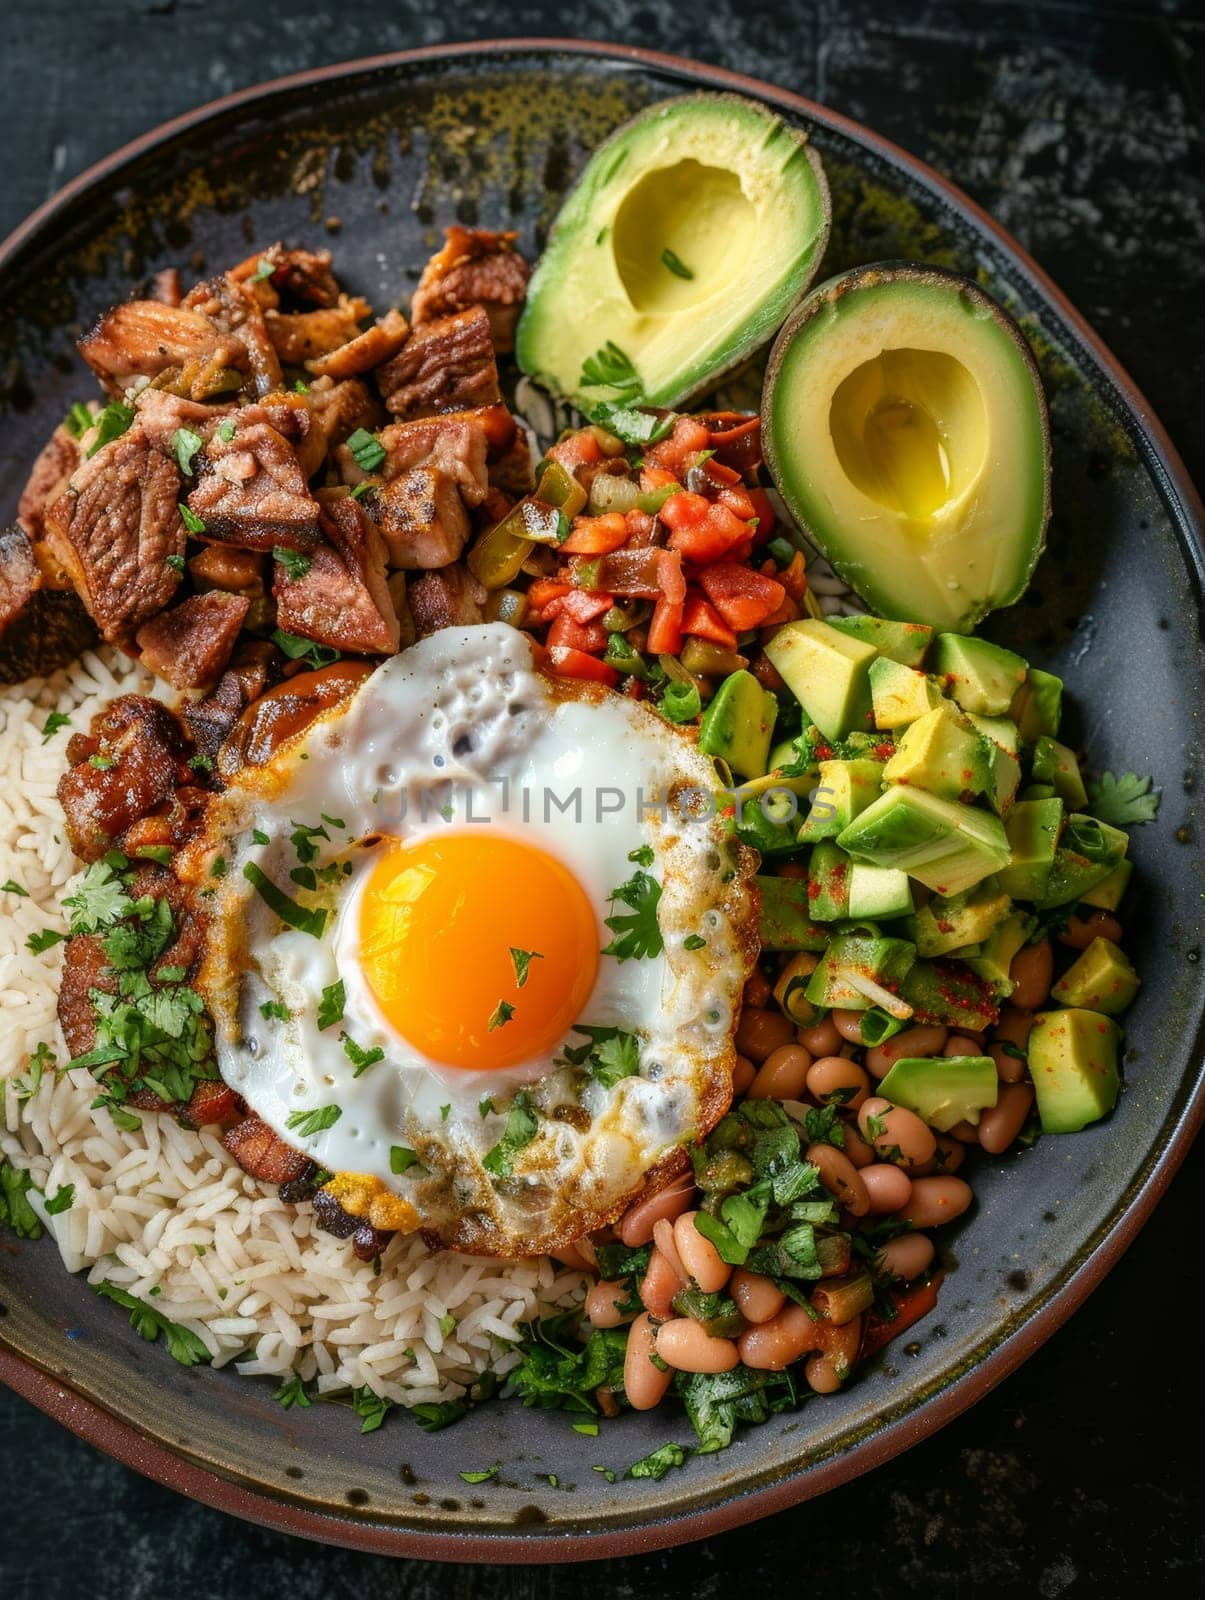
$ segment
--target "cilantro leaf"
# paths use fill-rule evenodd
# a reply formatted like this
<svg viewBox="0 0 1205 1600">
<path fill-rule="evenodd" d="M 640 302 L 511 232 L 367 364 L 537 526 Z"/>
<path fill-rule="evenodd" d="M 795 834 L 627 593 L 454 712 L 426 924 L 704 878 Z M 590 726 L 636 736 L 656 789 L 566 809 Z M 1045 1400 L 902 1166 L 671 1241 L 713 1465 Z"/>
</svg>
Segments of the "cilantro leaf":
<svg viewBox="0 0 1205 1600">
<path fill-rule="evenodd" d="M 276 628 L 271 635 L 271 639 L 289 659 L 304 660 L 316 671 L 341 659 L 342 652 L 335 648 L 322 645 L 314 641 Z"/>
<path fill-rule="evenodd" d="M 528 980 L 530 965 L 533 960 L 543 959 L 542 953 L 537 951 L 527 951 L 510 946 L 509 952 L 515 972 L 516 984 L 519 989 L 523 988 Z"/>
<path fill-rule="evenodd" d="M 191 1366 L 211 1361 L 210 1353 L 201 1338 L 189 1329 L 173 1322 L 162 1313 L 107 1280 L 92 1285 L 95 1292 L 130 1311 L 130 1323 L 143 1339 L 152 1342 L 164 1334 L 170 1356 L 182 1365 Z"/>
<path fill-rule="evenodd" d="M 594 1330 L 584 1345 L 574 1336 L 578 1321 L 577 1312 L 556 1314 L 524 1326 L 518 1348 L 523 1359 L 507 1376 L 507 1392 L 517 1394 L 525 1405 L 546 1409 L 560 1409 L 586 1416 L 597 1416 L 600 1409 L 595 1395 L 598 1388 L 621 1389 L 627 1334 L 624 1328 Z"/>
<path fill-rule="evenodd" d="M 484 1156 L 482 1163 L 486 1170 L 502 1178 L 511 1178 L 514 1155 L 533 1141 L 538 1131 L 538 1120 L 527 1091 L 521 1090 L 515 1094 L 509 1110 L 501 1139 Z"/>
<path fill-rule="evenodd" d="M 308 1111 L 300 1110 L 289 1115 L 285 1124 L 290 1130 L 298 1132 L 302 1138 L 309 1138 L 332 1127 L 341 1118 L 342 1108 L 334 1104 Z"/>
<path fill-rule="evenodd" d="M 259 258 L 255 269 L 248 279 L 249 284 L 257 284 L 271 278 L 277 269 L 275 262 L 269 257 L 265 256 Z"/>
<path fill-rule="evenodd" d="M 403 1175 L 413 1166 L 419 1164 L 419 1158 L 414 1150 L 401 1146 L 390 1146 L 390 1171 L 395 1175 Z"/>
<path fill-rule="evenodd" d="M 347 438 L 346 443 L 358 467 L 366 473 L 375 472 L 387 459 L 387 451 L 376 436 L 360 426 Z"/>
<path fill-rule="evenodd" d="M 29 898 L 29 892 L 14 880 L 10 878 L 0 886 L 0 893 L 7 893 L 15 895 L 22 898 Z"/>
<path fill-rule="evenodd" d="M 502 998 L 497 1004 L 487 1023 L 487 1031 L 494 1031 L 508 1023 L 514 1016 L 515 1006 Z"/>
<path fill-rule="evenodd" d="M 376 1394 L 368 1385 L 353 1390 L 352 1407 L 356 1414 L 361 1420 L 361 1433 L 366 1434 L 376 1431 L 381 1427 L 389 1410 L 393 1408 L 394 1402 L 387 1398 Z"/>
<path fill-rule="evenodd" d="M 640 447 L 653 444 L 668 436 L 676 420 L 673 412 L 661 417 L 631 406 L 602 401 L 591 407 L 591 416 L 600 425 L 630 447 Z"/>
<path fill-rule="evenodd" d="M 346 995 L 344 980 L 340 979 L 334 983 L 323 988 L 317 1014 L 317 1026 L 321 1031 L 343 1020 Z"/>
<path fill-rule="evenodd" d="M 305 578 L 312 565 L 311 558 L 298 551 L 284 547 L 275 547 L 272 552 L 275 562 L 282 567 L 289 581 L 299 581 Z"/>
<path fill-rule="evenodd" d="M 663 951 L 663 941 L 657 918 L 657 909 L 661 894 L 661 885 L 645 871 L 638 870 L 610 896 L 612 904 L 617 900 L 631 908 L 630 913 L 614 913 L 603 920 L 617 936 L 601 953 L 614 955 L 618 960 L 655 957 Z"/>
<path fill-rule="evenodd" d="M 75 1188 L 74 1182 L 61 1187 L 54 1195 L 48 1195 L 45 1200 L 45 1208 L 48 1214 L 55 1215 L 71 1209 L 74 1202 Z"/>
<path fill-rule="evenodd" d="M 45 745 L 61 728 L 67 728 L 71 726 L 71 720 L 68 715 L 53 710 L 48 715 L 42 727 L 42 741 Z"/>
<path fill-rule="evenodd" d="M 245 862 L 242 874 L 257 891 L 268 907 L 285 924 L 320 939 L 327 920 L 327 910 L 320 908 L 303 908 L 268 878 L 254 862 Z"/>
<path fill-rule="evenodd" d="M 6 1226 L 14 1232 L 18 1238 L 37 1240 L 43 1235 L 42 1225 L 25 1196 L 34 1187 L 30 1171 L 18 1171 L 7 1158 L 0 1158 L 0 1226 Z"/>
<path fill-rule="evenodd" d="M 118 401 L 111 401 L 92 420 L 96 428 L 96 438 L 86 454 L 89 459 L 107 444 L 121 437 L 133 423 L 135 416 L 134 408 Z"/>
<path fill-rule="evenodd" d="M 1116 776 L 1111 771 L 1104 771 L 1098 779 L 1088 781 L 1089 806 L 1088 811 L 1099 820 L 1115 826 L 1129 826 L 1153 821 L 1158 813 L 1162 791 L 1153 787 L 1153 779 L 1129 772 Z"/>
<path fill-rule="evenodd" d="M 305 1382 L 300 1376 L 295 1375 L 286 1379 L 274 1393 L 273 1398 L 285 1411 L 296 1406 L 303 1409 L 311 1408 L 313 1402 L 306 1389 Z"/>
<path fill-rule="evenodd" d="M 344 1051 L 354 1068 L 353 1077 L 357 1078 L 369 1068 L 385 1058 L 385 1050 L 381 1047 L 364 1048 L 347 1034 L 341 1035 Z"/>
<path fill-rule="evenodd" d="M 660 1480 L 672 1469 L 681 1467 L 685 1464 L 686 1453 L 682 1446 L 672 1443 L 667 1443 L 631 1465 L 627 1470 L 627 1476 L 637 1479 L 647 1479 Z"/>
<path fill-rule="evenodd" d="M 187 532 L 194 535 L 198 535 L 205 532 L 206 525 L 203 519 L 199 516 L 184 502 L 178 502 L 178 510 L 182 521 Z"/>
<path fill-rule="evenodd" d="M 264 1020 L 290 1021 L 292 1014 L 288 1007 L 281 1001 L 277 999 L 273 999 L 261 1003 L 259 1007 L 260 1013 Z"/>
<path fill-rule="evenodd" d="M 642 382 L 631 360 L 624 351 L 612 341 L 607 341 L 605 345 L 583 362 L 579 382 L 582 387 L 595 388 L 609 388 L 630 398 L 638 396 L 642 389 Z"/>
<path fill-rule="evenodd" d="M 200 435 L 187 428 L 181 427 L 174 431 L 170 441 L 171 449 L 175 455 L 181 471 L 185 477 L 194 477 L 194 462 L 196 455 L 203 447 L 203 441 Z"/>
</svg>

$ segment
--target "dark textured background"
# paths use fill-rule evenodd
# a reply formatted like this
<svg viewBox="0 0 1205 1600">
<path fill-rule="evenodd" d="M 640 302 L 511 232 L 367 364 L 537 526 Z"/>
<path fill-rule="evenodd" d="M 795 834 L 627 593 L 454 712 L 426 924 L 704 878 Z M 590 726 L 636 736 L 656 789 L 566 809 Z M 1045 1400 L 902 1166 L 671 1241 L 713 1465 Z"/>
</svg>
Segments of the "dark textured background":
<svg viewBox="0 0 1205 1600">
<path fill-rule="evenodd" d="M 0 235 L 87 163 L 168 116 L 233 89 L 308 66 L 446 39 L 582 32 L 691 55 L 778 82 L 868 123 L 946 172 L 1007 225 L 1092 321 L 1149 397 L 1198 481 L 1205 480 L 1205 433 L 1199 423 L 1205 336 L 1205 5 L 1194 3 L 1091 4 L 1067 0 L 874 3 L 870 0 L 712 0 L 705 8 L 615 0 L 604 19 L 590 23 L 555 6 L 480 0 L 470 10 L 395 0 L 385 8 L 291 0 L 282 8 L 214 0 L 9 0 L 0 23 Z M 158 1600 L 184 1591 L 193 1600 L 434 1598 L 559 1600 L 597 1582 L 619 1600 L 683 1591 L 703 1600 L 809 1589 L 814 1594 L 1034 1597 L 1127 1596 L 1155 1586 L 1168 1598 L 1205 1593 L 1201 1446 L 1188 1417 L 1200 1411 L 1199 1325 L 1189 1312 L 1205 1186 L 1198 1155 L 1118 1269 L 1068 1327 L 972 1413 L 872 1476 L 796 1511 L 695 1547 L 594 1567 L 454 1569 L 325 1549 L 242 1525 L 137 1478 L 0 1390 L 0 1595 L 10 1600 Z"/>
</svg>

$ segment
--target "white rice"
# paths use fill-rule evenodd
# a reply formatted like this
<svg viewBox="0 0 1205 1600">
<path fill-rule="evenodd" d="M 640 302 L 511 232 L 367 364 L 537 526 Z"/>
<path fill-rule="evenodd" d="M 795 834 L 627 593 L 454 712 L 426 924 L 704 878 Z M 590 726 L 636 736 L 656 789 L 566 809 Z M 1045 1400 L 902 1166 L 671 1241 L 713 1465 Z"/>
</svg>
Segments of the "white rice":
<svg viewBox="0 0 1205 1600">
<path fill-rule="evenodd" d="M 504 1374 L 518 1359 L 510 1347 L 522 1323 L 581 1298 L 582 1276 L 546 1258 L 508 1262 L 428 1251 L 418 1238 L 393 1238 L 376 1271 L 353 1257 L 350 1245 L 316 1229 L 311 1205 L 289 1206 L 236 1166 L 212 1130 L 185 1131 L 168 1115 L 144 1114 L 139 1132 L 116 1129 L 107 1111 L 89 1109 L 97 1087 L 87 1071 L 46 1075 L 30 1095 L 29 1058 L 43 1040 L 61 1062 L 68 1056 L 55 1016 L 63 945 L 34 956 L 26 947 L 27 936 L 48 927 L 66 931 L 59 903 L 77 869 L 55 793 L 71 731 L 86 731 L 95 712 L 118 693 L 156 692 L 148 675 L 113 651 L 87 654 L 65 673 L 0 692 L 0 884 L 11 879 L 29 895 L 0 894 L 0 1154 L 32 1175 L 31 1203 L 56 1243 L 65 1269 L 119 1286 L 200 1337 L 217 1366 L 234 1361 L 240 1373 L 315 1379 L 319 1393 L 367 1385 L 378 1394 L 403 1405 L 456 1397 L 485 1369 Z M 42 1196 L 75 1185 L 71 1209 L 48 1216 Z M 42 730 L 52 709 L 71 716 L 71 725 L 44 742 Z"/>
</svg>

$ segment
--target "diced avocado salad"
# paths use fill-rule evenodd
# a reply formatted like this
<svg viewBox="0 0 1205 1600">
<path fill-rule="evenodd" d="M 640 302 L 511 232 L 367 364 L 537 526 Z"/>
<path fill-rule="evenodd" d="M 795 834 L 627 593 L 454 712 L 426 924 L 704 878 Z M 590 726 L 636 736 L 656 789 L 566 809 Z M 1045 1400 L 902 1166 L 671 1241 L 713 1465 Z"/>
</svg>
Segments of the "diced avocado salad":
<svg viewBox="0 0 1205 1600">
<path fill-rule="evenodd" d="M 496 610 L 543 635 L 552 670 L 598 680 L 651 705 L 694 736 L 728 781 L 734 833 L 760 856 L 760 955 L 738 1023 L 732 1110 L 690 1147 L 691 1178 L 638 1202 L 609 1233 L 579 1246 L 596 1278 L 584 1308 L 533 1329 L 509 1384 L 530 1405 L 565 1407 L 585 1421 L 681 1398 L 703 1453 L 726 1447 L 736 1428 L 840 1387 L 856 1364 L 931 1310 L 942 1275 L 931 1231 L 968 1210 L 973 1160 L 1096 1123 L 1118 1102 L 1123 1017 L 1141 982 L 1122 946 L 1121 901 L 1131 874 L 1126 826 L 1152 820 L 1159 800 L 1149 778 L 1088 775 L 1063 725 L 1063 684 L 1056 675 L 971 631 L 987 613 L 1021 596 L 1043 550 L 1050 504 L 1048 416 L 1035 364 L 1019 328 L 981 288 L 948 272 L 906 262 L 860 268 L 821 285 L 786 318 L 767 367 L 761 415 L 667 410 L 719 378 L 803 292 L 822 251 L 827 194 L 801 139 L 730 101 L 701 98 L 643 112 L 594 156 L 555 228 L 518 335 L 519 363 L 591 419 L 550 448 L 534 499 L 475 565 Z M 561 553 L 525 591 L 507 592 L 546 526 Z M 823 604 L 809 586 L 810 541 L 868 610 L 825 580 Z M 684 1459 L 670 1444 L 630 1471 L 656 1477 Z"/>
</svg>

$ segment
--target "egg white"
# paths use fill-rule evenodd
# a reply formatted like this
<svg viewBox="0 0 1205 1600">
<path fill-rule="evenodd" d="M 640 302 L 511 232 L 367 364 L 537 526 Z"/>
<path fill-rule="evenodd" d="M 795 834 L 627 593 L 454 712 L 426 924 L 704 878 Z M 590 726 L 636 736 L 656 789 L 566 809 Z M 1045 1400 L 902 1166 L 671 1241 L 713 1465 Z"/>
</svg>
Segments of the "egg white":
<svg viewBox="0 0 1205 1600">
<path fill-rule="evenodd" d="M 211 841 L 228 866 L 218 885 L 204 985 L 217 1021 L 221 1073 L 262 1119 L 327 1170 L 369 1173 L 410 1197 L 432 1233 L 507 1253 L 538 1248 L 576 1216 L 578 1234 L 640 1186 L 648 1172 L 715 1121 L 729 1098 L 736 1008 L 751 959 L 752 859 L 730 840 L 717 808 L 718 778 L 687 737 L 642 705 L 603 691 L 568 692 L 536 672 L 526 637 L 499 623 L 438 633 L 380 667 L 346 703 L 221 797 L 211 822 Z M 502 829 L 560 859 L 578 880 L 602 926 L 615 888 L 633 874 L 633 853 L 651 847 L 665 950 L 656 957 L 623 961 L 604 954 L 580 1021 L 620 1027 L 641 1037 L 642 1072 L 605 1089 L 541 1055 L 489 1073 L 465 1070 L 434 1060 L 389 1024 L 365 979 L 359 952 L 359 906 L 382 836 L 407 842 L 448 829 Z M 502 1133 L 508 1101 L 524 1087 L 542 1112 L 540 1135 L 514 1158 L 514 1178 L 501 1183 L 480 1164 Z M 243 875 L 249 861 L 302 903 L 330 905 L 322 937 L 284 927 Z M 323 826 L 314 869 L 334 866 L 335 884 L 314 897 L 291 884 L 296 823 Z M 340 978 L 347 994 L 341 1023 L 320 1031 L 316 1014 L 321 991 Z M 307 1137 L 288 1121 L 296 1112 L 338 1105 L 335 1123 Z M 384 1057 L 357 1077 L 341 1036 Z M 390 1170 L 395 1146 L 418 1150 L 423 1165 L 402 1178 Z M 289 1008 L 288 1021 L 261 1015 L 265 1001 Z"/>
</svg>

